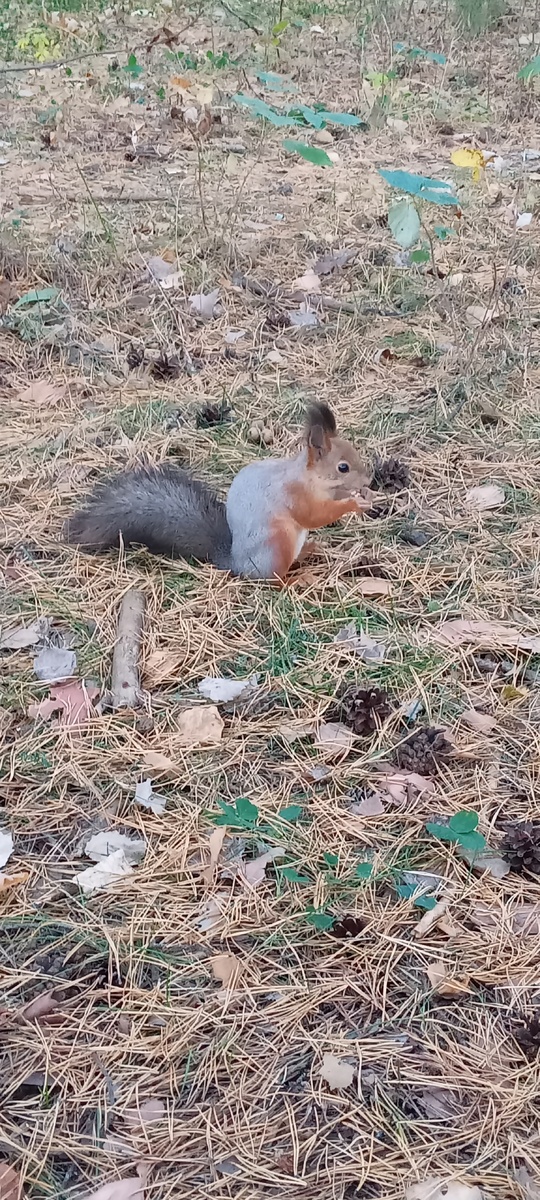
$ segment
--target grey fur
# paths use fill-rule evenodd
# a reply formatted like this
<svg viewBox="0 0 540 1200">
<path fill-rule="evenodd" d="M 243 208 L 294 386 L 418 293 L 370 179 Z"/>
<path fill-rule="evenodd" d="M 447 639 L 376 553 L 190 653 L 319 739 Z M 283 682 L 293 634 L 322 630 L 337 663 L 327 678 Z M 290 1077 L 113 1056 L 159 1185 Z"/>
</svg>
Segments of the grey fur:
<svg viewBox="0 0 540 1200">
<path fill-rule="evenodd" d="M 272 549 L 269 539 L 262 536 L 262 530 L 271 531 L 273 519 L 286 505 L 284 486 L 298 479 L 306 468 L 307 454 L 305 448 L 294 458 L 281 460 L 269 459 L 256 461 L 243 468 L 234 479 L 229 490 L 226 509 L 228 522 L 232 535 L 231 569 L 235 573 L 250 578 L 272 578 L 274 572 Z M 306 538 L 299 536 L 298 553 Z"/>
<path fill-rule="evenodd" d="M 64 540 L 89 552 L 99 552 L 119 545 L 121 536 L 124 544 L 137 543 L 145 545 L 152 553 L 208 561 L 223 569 L 231 569 L 231 536 L 224 504 L 212 490 L 177 467 L 168 464 L 157 467 L 143 467 L 124 473 L 97 487 L 84 506 L 68 519 L 63 531 Z"/>
</svg>

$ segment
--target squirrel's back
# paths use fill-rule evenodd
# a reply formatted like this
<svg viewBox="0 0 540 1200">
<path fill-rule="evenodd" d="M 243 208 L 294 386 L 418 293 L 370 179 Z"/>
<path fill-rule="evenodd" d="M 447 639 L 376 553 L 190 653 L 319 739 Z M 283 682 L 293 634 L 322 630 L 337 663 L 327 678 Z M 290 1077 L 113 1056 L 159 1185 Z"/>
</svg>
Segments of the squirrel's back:
<svg viewBox="0 0 540 1200">
<path fill-rule="evenodd" d="M 124 544 L 140 543 L 154 553 L 211 562 L 226 570 L 230 565 L 231 536 L 224 504 L 211 489 L 176 466 L 167 464 L 157 467 L 144 466 L 124 473 L 98 486 L 83 508 L 67 520 L 64 530 L 64 540 L 89 552 L 99 552 L 119 545 L 121 538 Z"/>
</svg>

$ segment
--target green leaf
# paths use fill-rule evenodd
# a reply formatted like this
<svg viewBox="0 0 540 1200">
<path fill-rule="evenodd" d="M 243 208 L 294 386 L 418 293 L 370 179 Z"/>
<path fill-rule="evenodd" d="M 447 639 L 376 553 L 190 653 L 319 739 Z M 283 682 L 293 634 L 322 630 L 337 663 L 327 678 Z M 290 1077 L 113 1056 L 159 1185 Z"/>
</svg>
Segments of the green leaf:
<svg viewBox="0 0 540 1200">
<path fill-rule="evenodd" d="M 472 852 L 478 852 L 482 850 L 486 847 L 486 839 L 482 834 L 475 830 L 473 832 L 460 834 L 457 839 L 461 847 L 466 850 Z"/>
<path fill-rule="evenodd" d="M 435 235 L 439 240 L 443 241 L 447 240 L 448 237 L 455 236 L 455 230 L 450 227 L 437 225 L 433 227 Z"/>
<path fill-rule="evenodd" d="M 443 181 L 409 173 L 401 170 L 392 170 L 378 169 L 381 175 L 389 185 L 399 190 L 436 204 L 459 206 L 459 201 L 452 189 L 452 185 Z"/>
<path fill-rule="evenodd" d="M 312 908 L 308 908 L 306 911 L 306 920 L 318 930 L 328 930 L 335 924 L 335 917 L 320 910 L 316 910 Z"/>
<path fill-rule="evenodd" d="M 432 822 L 426 822 L 426 831 L 439 839 L 453 842 L 457 841 L 459 836 L 456 832 L 452 830 L 450 826 Z"/>
<path fill-rule="evenodd" d="M 346 127 L 362 127 L 367 128 L 367 123 L 354 114 L 349 113 L 322 111 L 320 115 L 324 121 Z"/>
<path fill-rule="evenodd" d="M 264 84 L 270 90 L 278 92 L 294 92 L 298 91 L 297 85 L 287 78 L 274 72 L 259 72 L 257 75 L 258 80 Z"/>
<path fill-rule="evenodd" d="M 299 820 L 303 813 L 303 808 L 299 805 L 290 805 L 280 810 L 277 816 L 281 819 L 288 822 L 293 823 Z"/>
<path fill-rule="evenodd" d="M 304 122 L 311 125 L 316 129 L 321 129 L 324 125 L 323 116 L 319 113 L 305 105 L 300 105 L 289 111 L 287 115 L 296 123 L 300 123 Z"/>
<path fill-rule="evenodd" d="M 235 825 L 238 819 L 237 816 L 236 808 L 229 804 L 221 800 L 217 800 L 223 812 L 215 818 L 215 824 L 226 825 L 228 824 Z"/>
<path fill-rule="evenodd" d="M 333 165 L 328 155 L 324 150 L 290 139 L 286 139 L 282 144 L 284 149 L 292 153 L 297 153 L 307 161 L 320 166 L 331 166 Z"/>
<path fill-rule="evenodd" d="M 409 899 L 413 896 L 416 889 L 415 885 L 409 884 L 396 884 L 396 891 L 400 898 L 405 899 Z"/>
<path fill-rule="evenodd" d="M 402 199 L 391 205 L 388 214 L 388 224 L 395 239 L 403 249 L 409 249 L 418 239 L 421 226 L 419 215 L 413 202 L 407 199 Z"/>
<path fill-rule="evenodd" d="M 278 866 L 277 869 L 282 877 L 291 882 L 305 885 L 306 884 L 310 884 L 314 881 L 306 876 L 298 872 L 295 868 Z"/>
<path fill-rule="evenodd" d="M 413 902 L 415 906 L 427 910 L 432 910 L 436 905 L 438 901 L 434 896 L 420 894 L 415 898 Z"/>
<path fill-rule="evenodd" d="M 518 73 L 518 79 L 526 80 L 526 81 L 536 76 L 540 75 L 540 56 L 536 56 L 536 57 L 523 67 L 522 67 Z"/>
<path fill-rule="evenodd" d="M 422 264 L 430 260 L 430 255 L 429 251 L 425 248 L 419 248 L 411 253 L 410 258 L 410 262 L 414 264 Z"/>
<path fill-rule="evenodd" d="M 253 98 L 241 93 L 237 93 L 232 98 L 233 101 L 250 109 L 253 114 L 267 120 L 275 126 L 289 126 L 295 123 L 294 119 L 287 115 L 280 114 L 273 109 L 265 102 L 257 98 Z"/>
<path fill-rule="evenodd" d="M 355 870 L 355 874 L 358 879 L 367 880 L 371 878 L 373 871 L 373 863 L 365 861 L 358 864 Z"/>
<path fill-rule="evenodd" d="M 289 19 L 284 19 L 275 24 L 272 28 L 272 34 L 276 37 L 285 31 L 289 25 Z"/>
<path fill-rule="evenodd" d="M 26 305 L 41 302 L 47 302 L 55 300 L 60 294 L 59 289 L 52 287 L 30 291 L 22 295 L 17 302 L 12 307 L 16 309 Z"/>
<path fill-rule="evenodd" d="M 248 798 L 244 797 L 237 798 L 236 805 L 235 804 L 237 816 L 242 822 L 250 824 L 255 822 L 259 815 L 259 811 L 258 807 L 250 802 Z"/>
<path fill-rule="evenodd" d="M 458 835 L 470 833 L 476 829 L 478 824 L 478 813 L 468 810 L 461 810 L 450 818 L 450 829 Z"/>
<path fill-rule="evenodd" d="M 323 856 L 325 863 L 330 867 L 334 867 L 338 865 L 339 861 L 339 856 L 330 852 L 326 852 Z"/>
</svg>

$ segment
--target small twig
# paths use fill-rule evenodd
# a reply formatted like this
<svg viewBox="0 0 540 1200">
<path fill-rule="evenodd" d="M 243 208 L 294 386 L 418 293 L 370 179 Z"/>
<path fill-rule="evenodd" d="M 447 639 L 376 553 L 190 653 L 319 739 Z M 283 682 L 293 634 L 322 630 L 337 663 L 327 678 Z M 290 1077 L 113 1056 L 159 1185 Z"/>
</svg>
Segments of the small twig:
<svg viewBox="0 0 540 1200">
<path fill-rule="evenodd" d="M 282 301 L 295 304 L 306 300 L 310 308 L 338 312 L 344 312 L 353 315 L 365 315 L 374 314 L 382 316 L 400 316 L 399 310 L 381 310 L 377 305 L 362 306 L 350 301 L 340 300 L 330 296 L 287 291 L 268 283 L 262 283 L 251 277 L 246 276 L 240 271 L 234 271 L 233 276 L 233 284 L 239 286 L 268 301 Z"/>
<path fill-rule="evenodd" d="M 204 196 L 202 182 L 202 175 L 203 165 L 201 141 L 194 131 L 188 128 L 196 147 L 197 153 L 197 169 L 196 176 L 200 207 L 202 224 L 206 235 L 209 236 L 209 231 L 206 219 Z"/>
<path fill-rule="evenodd" d="M 117 257 L 119 257 L 118 253 L 112 232 L 107 222 L 103 216 L 89 186 L 85 176 L 78 163 L 75 161 L 74 165 L 82 181 L 86 191 L 94 209 L 102 227 L 107 240 L 112 246 Z"/>
<path fill-rule="evenodd" d="M 237 12 L 226 3 L 226 0 L 219 0 L 220 6 L 236 19 L 254 32 L 258 37 L 262 36 L 262 31 L 256 27 L 247 19 L 241 13 Z"/>
<path fill-rule="evenodd" d="M 103 50 L 91 50 L 60 60 L 51 61 L 14 66 L 0 66 L 0 74 L 17 73 L 22 73 L 28 71 L 33 71 L 50 70 L 84 60 L 90 57 L 95 57 L 108 55 L 114 58 L 121 50 L 116 51 L 109 49 Z"/>
<path fill-rule="evenodd" d="M 113 709 L 124 708 L 134 708 L 140 705 L 141 698 L 139 668 L 145 605 L 144 593 L 131 587 L 125 594 L 122 600 L 118 617 L 117 636 L 113 653 L 111 690 Z"/>
</svg>

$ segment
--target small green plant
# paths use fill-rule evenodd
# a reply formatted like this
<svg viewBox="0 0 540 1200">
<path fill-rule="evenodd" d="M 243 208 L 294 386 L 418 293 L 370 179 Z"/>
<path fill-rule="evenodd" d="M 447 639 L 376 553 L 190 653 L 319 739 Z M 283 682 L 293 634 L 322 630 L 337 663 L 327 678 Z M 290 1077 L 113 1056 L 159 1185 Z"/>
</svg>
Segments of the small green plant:
<svg viewBox="0 0 540 1200">
<path fill-rule="evenodd" d="M 459 201 L 450 183 L 414 174 L 401 170 L 390 170 L 380 169 L 380 174 L 390 186 L 407 194 L 391 204 L 388 213 L 388 224 L 397 243 L 404 250 L 409 250 L 416 245 L 423 227 L 429 243 L 429 251 L 426 245 L 419 248 L 410 255 L 410 262 L 418 264 L 426 263 L 431 256 L 433 270 L 436 275 L 433 236 L 423 219 L 424 214 L 420 202 L 448 206 L 459 207 Z M 438 226 L 439 231 L 444 233 L 443 241 L 449 232 L 446 227 Z"/>
<path fill-rule="evenodd" d="M 398 884 L 396 887 L 397 894 L 403 899 L 412 899 L 414 906 L 428 910 L 433 909 L 437 903 L 436 897 L 418 892 L 418 887 L 413 884 Z"/>
<path fill-rule="evenodd" d="M 292 139 L 285 139 L 283 143 L 283 148 L 289 152 L 298 154 L 307 161 L 320 166 L 333 166 L 332 162 L 327 153 L 323 150 Z"/>
<path fill-rule="evenodd" d="M 452 817 L 447 825 L 434 822 L 426 822 L 426 831 L 439 839 L 457 844 L 465 850 L 473 853 L 481 851 L 486 847 L 486 839 L 477 831 L 478 819 L 478 814 L 470 810 L 461 810 Z"/>
<path fill-rule="evenodd" d="M 216 825 L 226 825 L 234 828 L 253 829 L 258 821 L 259 815 L 259 809 L 247 797 L 239 797 L 233 805 L 218 799 L 218 803 L 222 811 L 214 820 Z"/>
<path fill-rule="evenodd" d="M 312 884 L 313 880 L 309 877 L 300 873 L 295 868 L 287 866 L 277 866 L 276 869 L 278 872 L 280 877 L 292 883 L 296 883 L 301 885 Z"/>
<path fill-rule="evenodd" d="M 123 66 L 122 70 L 133 79 L 137 79 L 142 74 L 144 70 L 143 66 L 139 64 L 135 54 L 131 53 L 128 58 L 127 64 Z"/>
<path fill-rule="evenodd" d="M 335 917 L 321 910 L 317 910 L 312 906 L 308 904 L 305 914 L 307 922 L 313 926 L 318 930 L 322 931 L 329 930 L 335 924 Z"/>
<path fill-rule="evenodd" d="M 525 82 L 529 82 L 540 75 L 540 55 L 532 59 L 529 63 L 522 67 L 518 73 L 518 79 L 519 79 Z"/>
</svg>

